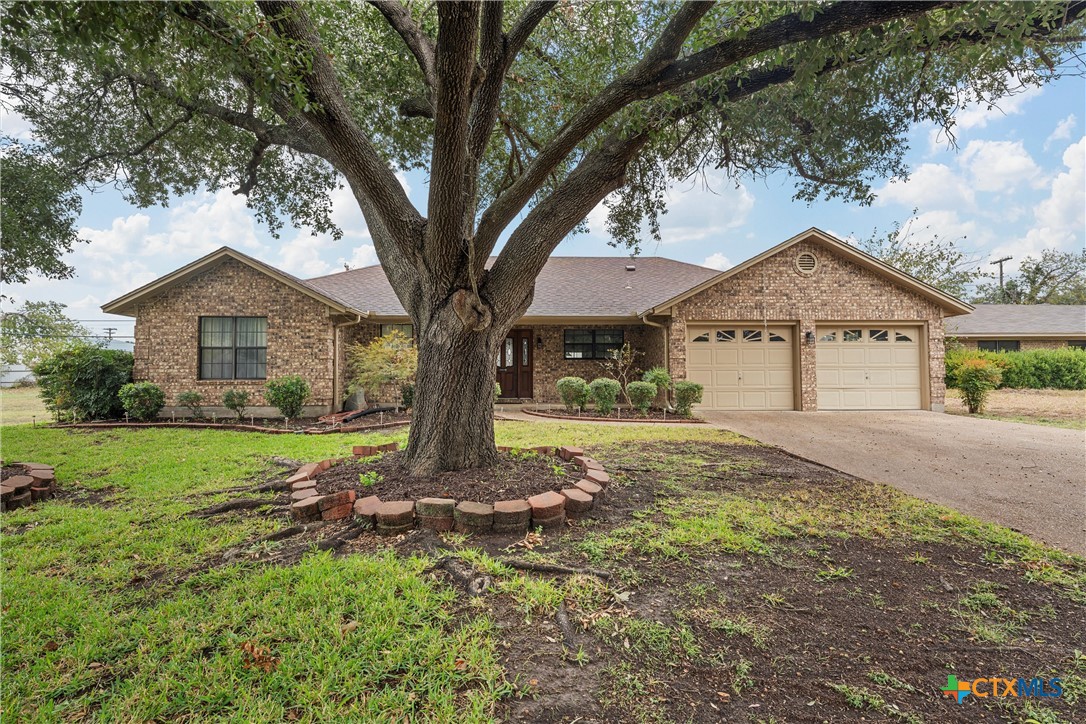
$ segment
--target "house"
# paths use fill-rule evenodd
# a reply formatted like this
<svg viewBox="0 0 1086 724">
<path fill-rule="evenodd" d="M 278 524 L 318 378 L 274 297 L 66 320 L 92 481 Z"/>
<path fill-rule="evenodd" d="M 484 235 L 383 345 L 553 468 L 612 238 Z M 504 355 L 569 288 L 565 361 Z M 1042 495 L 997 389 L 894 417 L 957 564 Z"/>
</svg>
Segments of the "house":
<svg viewBox="0 0 1086 724">
<path fill-rule="evenodd" d="M 980 304 L 970 313 L 947 321 L 946 333 L 968 348 L 990 351 L 1020 351 L 1034 349 L 1054 349 L 1066 347 L 1086 349 L 1086 305 L 1048 305 Z"/>
<path fill-rule="evenodd" d="M 534 302 L 508 336 L 498 356 L 496 374 L 505 399 L 557 402 L 556 380 L 569 374 L 591 379 L 603 374 L 599 361 L 626 341 L 643 353 L 642 367 L 665 365 L 676 380 L 688 379 L 705 385 L 703 410 L 942 409 L 944 396 L 944 317 L 970 313 L 972 307 L 817 229 L 810 229 L 725 272 L 658 257 L 551 257 L 537 281 Z M 135 377 L 162 385 L 169 401 L 185 390 L 200 390 L 210 406 L 218 403 L 225 388 L 249 389 L 260 407 L 264 380 L 295 373 L 309 379 L 313 392 L 308 415 L 341 406 L 347 384 L 345 349 L 397 328 L 410 332 L 410 322 L 379 265 L 304 280 L 225 247 L 102 306 L 105 312 L 135 317 Z"/>
</svg>

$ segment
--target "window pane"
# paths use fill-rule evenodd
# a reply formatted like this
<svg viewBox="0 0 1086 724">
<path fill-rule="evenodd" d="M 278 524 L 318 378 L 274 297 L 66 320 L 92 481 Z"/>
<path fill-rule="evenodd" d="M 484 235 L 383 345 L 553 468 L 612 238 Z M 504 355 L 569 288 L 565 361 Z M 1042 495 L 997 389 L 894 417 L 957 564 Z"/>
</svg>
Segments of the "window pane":
<svg viewBox="0 0 1086 724">
<path fill-rule="evenodd" d="M 514 355 L 513 338 L 506 338 L 504 349 L 504 359 L 506 366 L 512 366 L 514 358 L 513 353 Z"/>
<path fill-rule="evenodd" d="M 622 346 L 624 339 L 624 333 L 620 330 L 597 330 L 595 333 L 595 339 L 596 343 L 611 346 Z"/>
<path fill-rule="evenodd" d="M 913 342 L 912 338 L 908 335 L 899 331 L 896 331 L 895 336 L 895 342 Z"/>
<path fill-rule="evenodd" d="M 234 358 L 232 349 L 209 348 L 201 350 L 201 379 L 231 379 L 234 373 L 233 366 Z"/>
<path fill-rule="evenodd" d="M 227 317 L 202 317 L 200 321 L 201 330 L 200 343 L 202 347 L 233 347 L 233 318 Z"/>
<path fill-rule="evenodd" d="M 527 367 L 529 363 L 529 339 L 525 336 L 522 340 L 522 353 L 521 366 Z"/>
<path fill-rule="evenodd" d="M 736 330 L 716 330 L 716 342 L 725 342 L 734 341 L 736 338 Z"/>
<path fill-rule="evenodd" d="M 837 338 L 836 330 L 824 334 L 819 337 L 818 341 L 823 342 L 835 342 Z"/>
<path fill-rule="evenodd" d="M 263 379 L 266 375 L 266 349 L 262 348 L 250 348 L 248 349 L 238 349 L 237 354 L 236 377 L 239 379 Z"/>
<path fill-rule="evenodd" d="M 710 338 L 708 332 L 701 334 L 694 338 L 691 342 L 709 342 Z"/>
<path fill-rule="evenodd" d="M 769 342 L 787 342 L 787 339 L 779 334 L 770 332 L 769 335 Z"/>
<path fill-rule="evenodd" d="M 743 340 L 749 342 L 758 342 L 762 341 L 762 330 L 743 330 Z"/>
<path fill-rule="evenodd" d="M 381 324 L 381 336 L 387 336 L 394 331 L 398 331 L 409 338 L 413 338 L 413 324 Z"/>
<path fill-rule="evenodd" d="M 581 343 L 592 343 L 593 339 L 593 332 L 590 330 L 564 330 L 564 340 L 566 344 Z"/>
<path fill-rule="evenodd" d="M 236 344 L 239 347 L 266 347 L 266 318 L 258 317 L 243 317 L 236 320 L 237 329 Z"/>
<path fill-rule="evenodd" d="M 564 357 L 567 359 L 590 359 L 592 356 L 593 345 L 589 344 L 566 344 Z"/>
<path fill-rule="evenodd" d="M 848 342 L 862 341 L 862 329 L 845 329 L 843 335 L 843 341 Z"/>
<path fill-rule="evenodd" d="M 889 342 L 889 334 L 888 330 L 880 329 L 869 329 L 869 341 L 876 342 Z"/>
</svg>

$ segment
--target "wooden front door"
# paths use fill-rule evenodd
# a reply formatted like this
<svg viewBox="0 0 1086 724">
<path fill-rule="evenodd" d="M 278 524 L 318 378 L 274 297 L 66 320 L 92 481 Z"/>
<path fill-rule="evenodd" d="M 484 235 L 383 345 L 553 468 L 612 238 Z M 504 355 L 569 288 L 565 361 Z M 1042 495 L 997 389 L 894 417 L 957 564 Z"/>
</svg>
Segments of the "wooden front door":
<svg viewBox="0 0 1086 724">
<path fill-rule="evenodd" d="M 533 342 L 532 331 L 528 329 L 514 329 L 509 332 L 498 354 L 496 378 L 501 388 L 500 397 L 506 399 L 529 399 L 533 397 Z"/>
</svg>

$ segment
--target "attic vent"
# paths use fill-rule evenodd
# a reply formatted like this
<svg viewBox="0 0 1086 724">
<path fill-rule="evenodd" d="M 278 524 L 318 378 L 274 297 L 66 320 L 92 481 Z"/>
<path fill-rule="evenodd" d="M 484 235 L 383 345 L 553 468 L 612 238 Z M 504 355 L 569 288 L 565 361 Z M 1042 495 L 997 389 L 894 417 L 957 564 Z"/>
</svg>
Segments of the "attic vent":
<svg viewBox="0 0 1086 724">
<path fill-rule="evenodd" d="M 798 272 L 805 275 L 810 275 L 816 270 L 818 263 L 817 259 L 812 253 L 806 252 L 802 252 L 795 258 L 795 266 Z"/>
<path fill-rule="evenodd" d="M 635 271 L 636 267 L 633 263 L 629 263 L 631 264 L 626 264 L 625 268 L 627 272 L 631 272 Z"/>
</svg>

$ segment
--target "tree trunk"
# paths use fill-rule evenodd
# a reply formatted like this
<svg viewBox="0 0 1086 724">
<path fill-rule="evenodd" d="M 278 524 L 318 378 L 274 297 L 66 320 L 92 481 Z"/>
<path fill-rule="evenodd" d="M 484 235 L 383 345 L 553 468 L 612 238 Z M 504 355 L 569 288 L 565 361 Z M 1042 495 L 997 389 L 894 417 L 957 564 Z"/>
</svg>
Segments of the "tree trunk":
<svg viewBox="0 0 1086 724">
<path fill-rule="evenodd" d="M 418 368 L 416 376 L 413 416 L 405 458 L 407 469 L 414 475 L 426 475 L 438 472 L 492 466 L 497 460 L 493 421 L 495 362 L 499 343 L 508 331 L 509 324 L 491 325 L 480 331 L 468 329 L 447 304 L 437 312 L 418 332 Z"/>
</svg>

